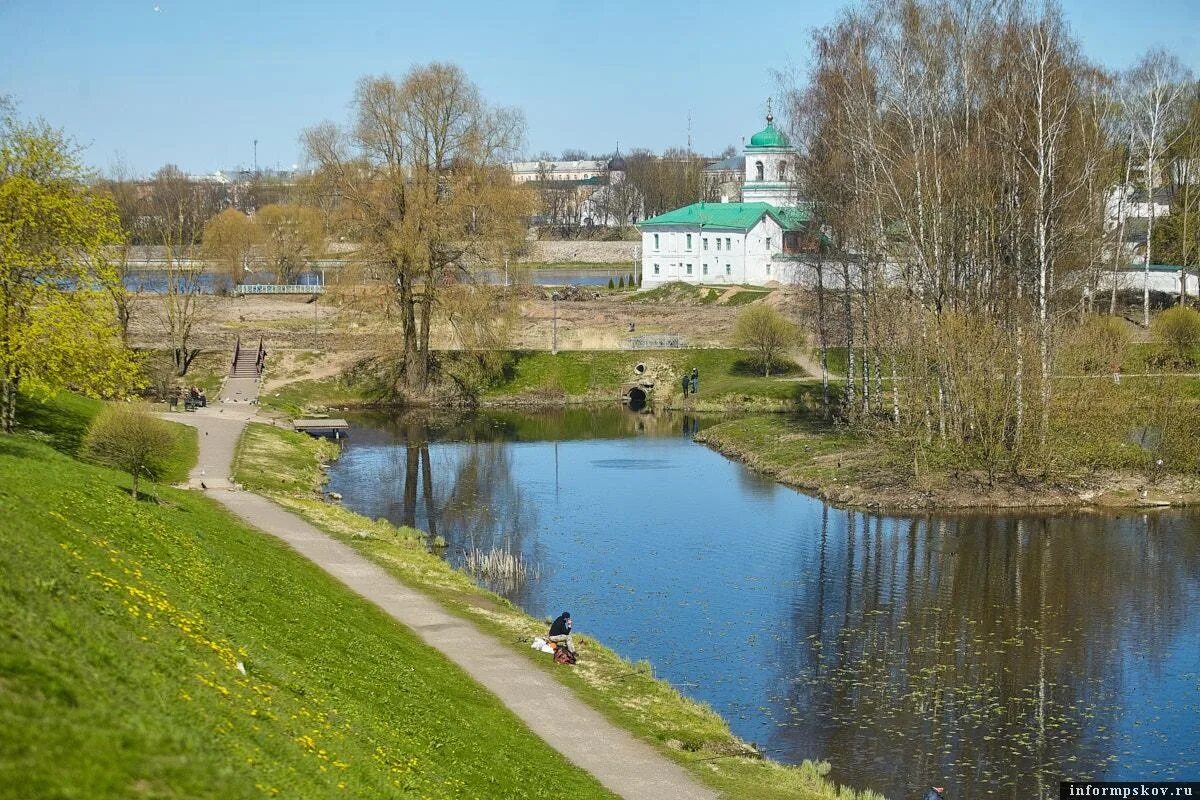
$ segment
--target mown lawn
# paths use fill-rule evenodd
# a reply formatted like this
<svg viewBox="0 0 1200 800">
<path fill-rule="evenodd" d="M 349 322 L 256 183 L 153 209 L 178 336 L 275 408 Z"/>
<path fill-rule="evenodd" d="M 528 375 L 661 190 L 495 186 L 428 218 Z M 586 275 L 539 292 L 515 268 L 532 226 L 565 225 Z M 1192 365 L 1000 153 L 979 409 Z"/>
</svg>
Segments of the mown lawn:
<svg viewBox="0 0 1200 800">
<path fill-rule="evenodd" d="M 91 421 L 103 407 L 104 402 L 64 391 L 43 400 L 21 396 L 17 413 L 18 429 L 28 436 L 42 441 L 59 451 L 69 455 L 78 453 Z M 175 446 L 170 454 L 160 479 L 161 483 L 176 483 L 185 481 L 198 455 L 197 429 L 182 424 L 170 423 L 175 435 Z"/>
<path fill-rule="evenodd" d="M 131 500 L 126 476 L 73 459 L 48 445 L 74 435 L 66 430 L 51 430 L 45 443 L 28 434 L 0 438 L 0 798 L 91 798 L 426 797 L 445 798 L 558 797 L 566 786 L 573 797 L 610 797 L 592 778 L 571 766 L 451 663 L 281 543 L 245 526 L 200 494 L 160 487 L 158 502 Z"/>
<path fill-rule="evenodd" d="M 451 612 L 470 620 L 527 656 L 531 669 L 544 669 L 571 688 L 598 711 L 692 769 L 697 778 L 736 800 L 876 800 L 878 794 L 840 790 L 824 778 L 829 765 L 809 762 L 791 768 L 762 758 L 732 734 L 726 722 L 709 707 L 688 699 L 664 681 L 656 679 L 649 663 L 632 664 L 602 644 L 580 635 L 580 662 L 571 670 L 554 665 L 545 654 L 531 650 L 526 643 L 547 629 L 548 620 L 534 619 L 498 595 L 479 588 L 466 574 L 459 572 L 421 546 L 424 534 L 411 528 L 397 528 L 385 520 L 370 520 L 340 506 L 313 499 L 314 486 L 294 485 L 290 491 L 272 493 L 274 499 L 380 564 L 399 580 L 432 596 Z M 322 444 L 310 438 L 296 439 L 283 430 L 264 425 L 250 425 L 251 436 L 242 448 L 244 467 L 235 473 L 235 479 L 251 488 L 266 489 L 270 484 L 262 474 L 280 471 L 284 462 L 316 460 Z M 282 459 L 273 467 L 269 466 L 275 457 Z"/>
</svg>

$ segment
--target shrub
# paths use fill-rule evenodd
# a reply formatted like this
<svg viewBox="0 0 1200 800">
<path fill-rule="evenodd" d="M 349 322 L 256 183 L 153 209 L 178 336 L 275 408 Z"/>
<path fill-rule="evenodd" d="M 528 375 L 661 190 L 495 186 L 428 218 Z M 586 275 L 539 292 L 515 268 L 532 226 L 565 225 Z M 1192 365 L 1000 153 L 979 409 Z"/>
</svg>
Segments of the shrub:
<svg viewBox="0 0 1200 800">
<path fill-rule="evenodd" d="M 627 276 L 626 285 L 630 288 L 634 288 L 635 284 L 634 275 L 631 273 Z"/>
<path fill-rule="evenodd" d="M 1183 366 L 1194 364 L 1197 349 L 1200 349 L 1200 313 L 1186 306 L 1176 306 L 1159 314 L 1152 323 L 1152 333 L 1161 350 L 1164 360 Z"/>
<path fill-rule="evenodd" d="M 109 404 L 93 421 L 84 439 L 84 452 L 94 461 L 126 472 L 132 476 L 132 496 L 137 500 L 139 480 L 143 475 L 155 481 L 169 467 L 176 445 L 176 437 L 170 425 L 150 412 L 146 406 L 138 404 Z"/>
<path fill-rule="evenodd" d="M 788 347 L 799 342 L 799 333 L 795 325 L 772 306 L 760 304 L 749 306 L 739 314 L 734 330 L 734 339 L 738 345 L 754 351 L 765 376 L 769 377 L 772 364 Z"/>
<path fill-rule="evenodd" d="M 607 284 L 607 288 L 612 291 L 615 287 L 614 283 L 611 277 L 610 277 Z"/>
<path fill-rule="evenodd" d="M 617 288 L 621 289 L 625 289 L 625 276 L 620 276 L 618 281 Z"/>
<path fill-rule="evenodd" d="M 1066 338 L 1067 360 L 1070 368 L 1085 372 L 1112 371 L 1125 361 L 1131 341 L 1131 335 L 1127 325 L 1121 318 L 1105 315 L 1091 315 L 1084 319 Z"/>
</svg>

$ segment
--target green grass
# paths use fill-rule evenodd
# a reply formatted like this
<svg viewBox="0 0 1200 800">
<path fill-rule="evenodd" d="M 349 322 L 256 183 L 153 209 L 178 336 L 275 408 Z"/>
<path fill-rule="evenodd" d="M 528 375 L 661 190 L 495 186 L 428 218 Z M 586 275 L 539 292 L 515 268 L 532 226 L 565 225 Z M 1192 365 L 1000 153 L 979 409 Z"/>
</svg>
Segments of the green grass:
<svg viewBox="0 0 1200 800">
<path fill-rule="evenodd" d="M 64 391 L 42 400 L 22 396 L 18 405 L 18 418 L 19 429 L 65 454 L 73 456 L 79 453 L 83 439 L 92 420 L 105 404 L 101 401 Z M 183 424 L 169 423 L 175 434 L 176 442 L 159 479 L 159 483 L 177 483 L 185 481 L 198 456 L 198 438 L 196 429 Z"/>
<path fill-rule="evenodd" d="M 77 453 L 90 423 L 103 407 L 102 401 L 66 392 L 61 392 L 48 398 L 36 399 L 23 395 L 19 397 L 17 408 L 17 422 L 20 429 L 36 431 L 42 439 L 59 451 L 72 455 Z"/>
<path fill-rule="evenodd" d="M 739 291 L 732 295 L 721 304 L 731 306 L 738 306 L 747 304 L 766 297 L 770 294 L 770 290 L 764 291 L 743 290 Z"/>
<path fill-rule="evenodd" d="M 635 379 L 634 365 L 646 363 L 648 373 L 657 383 L 654 393 L 654 401 L 670 404 L 682 399 L 679 379 L 694 367 L 700 371 L 700 392 L 694 402 L 726 407 L 758 404 L 777 407 L 795 402 L 803 384 L 778 378 L 804 375 L 797 365 L 784 365 L 779 375 L 767 378 L 757 375 L 748 352 L 735 349 L 690 349 L 686 350 L 622 351 L 564 351 L 555 355 L 542 351 L 517 351 L 504 380 L 484 394 L 484 400 L 524 395 L 530 397 L 557 397 L 577 401 L 615 398 L 621 385 Z"/>
<path fill-rule="evenodd" d="M 403 628 L 274 539 L 246 527 L 200 494 L 164 488 L 157 503 L 130 499 L 125 475 L 70 459 L 29 436 L 0 437 L 0 514 L 5 538 L 0 554 L 0 793 L 2 797 L 95 798 L 423 797 L 559 797 L 564 787 L 581 799 L 612 796 L 543 743 L 459 669 Z"/>
<path fill-rule="evenodd" d="M 864 440 L 842 429 L 836 428 L 810 416 L 758 415 L 721 422 L 705 430 L 696 438 L 730 455 L 740 458 L 758 471 L 797 486 L 819 489 L 838 483 L 856 482 L 862 479 L 867 445 Z"/>
<path fill-rule="evenodd" d="M 477 587 L 468 576 L 449 567 L 446 562 L 418 545 L 422 534 L 410 528 L 396 528 L 384 520 L 369 520 L 344 508 L 313 499 L 313 487 L 296 483 L 289 492 L 273 494 L 275 499 L 376 562 L 401 581 L 428 594 L 454 614 L 469 619 L 528 658 L 531 669 L 542 669 L 577 692 L 585 702 L 693 771 L 696 777 L 734 799 L 869 800 L 877 795 L 838 790 L 824 778 L 829 765 L 807 762 L 799 767 L 787 767 L 761 758 L 731 733 L 726 723 L 711 708 L 686 698 L 664 681 L 655 679 L 649 663 L 632 664 L 587 636 L 579 636 L 581 660 L 571 671 L 556 667 L 546 656 L 527 647 L 530 638 L 545 632 L 548 621 L 532 618 L 500 596 Z M 253 450 L 262 450 L 234 478 L 250 486 L 277 453 L 287 461 L 312 461 L 320 456 L 321 442 L 296 440 L 281 429 L 261 425 L 242 450 L 248 458 Z M 306 459 L 294 455 L 293 448 L 310 451 Z M 273 470 L 283 470 L 283 460 Z"/>
<path fill-rule="evenodd" d="M 287 384 L 273 391 L 260 395 L 258 403 L 261 408 L 279 411 L 293 417 L 303 416 L 308 413 L 325 411 L 332 407 L 371 405 L 379 399 L 374 387 L 348 377 L 334 377 L 300 381 Z"/>
<path fill-rule="evenodd" d="M 237 446 L 232 471 L 239 478 L 238 482 L 252 491 L 268 493 L 286 493 L 322 485 L 325 478 L 321 465 L 336 458 L 338 451 L 337 445 L 325 439 L 316 439 L 306 434 L 258 423 L 248 425 Z"/>
</svg>

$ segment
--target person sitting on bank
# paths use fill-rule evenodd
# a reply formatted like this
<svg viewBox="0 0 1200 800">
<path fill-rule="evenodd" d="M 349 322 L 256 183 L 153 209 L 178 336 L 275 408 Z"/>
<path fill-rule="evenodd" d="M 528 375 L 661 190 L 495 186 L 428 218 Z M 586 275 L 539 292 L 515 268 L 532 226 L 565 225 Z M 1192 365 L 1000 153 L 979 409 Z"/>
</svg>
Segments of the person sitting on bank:
<svg viewBox="0 0 1200 800">
<path fill-rule="evenodd" d="M 571 633 L 573 624 L 569 612 L 564 611 L 559 617 L 555 619 L 551 625 L 547 639 L 551 642 L 557 644 L 565 644 L 569 653 L 574 654 L 576 651 Z"/>
</svg>

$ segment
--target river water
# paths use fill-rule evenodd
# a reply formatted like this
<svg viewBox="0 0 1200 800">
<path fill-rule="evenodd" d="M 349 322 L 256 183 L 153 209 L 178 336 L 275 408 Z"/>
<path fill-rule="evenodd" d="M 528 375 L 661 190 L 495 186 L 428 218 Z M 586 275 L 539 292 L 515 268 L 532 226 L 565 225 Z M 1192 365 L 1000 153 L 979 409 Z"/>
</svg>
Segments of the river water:
<svg viewBox="0 0 1200 800">
<path fill-rule="evenodd" d="M 918 796 L 922 786 L 947 784 L 949 798 L 1057 796 L 1059 779 L 1196 780 L 1200 774 L 1200 519 L 1196 512 L 898 515 L 844 511 L 760 477 L 689 438 L 707 422 L 690 417 L 606 409 L 475 416 L 456 420 L 350 414 L 352 432 L 329 483 L 355 511 L 436 532 L 448 541 L 447 558 L 459 563 L 467 547 L 505 547 L 523 554 L 538 572 L 525 586 L 494 586 L 528 612 L 547 618 L 569 609 L 577 626 L 633 660 L 649 659 L 659 675 L 720 713 L 737 733 L 777 760 L 829 759 L 836 781 L 902 798 Z"/>
<path fill-rule="evenodd" d="M 524 284 L 542 286 L 560 286 L 567 285 L 605 287 L 611 278 L 614 284 L 620 279 L 632 274 L 633 266 L 617 264 L 610 269 L 575 269 L 571 268 L 522 270 L 519 275 L 515 269 L 510 276 L 502 270 L 484 270 L 474 273 L 474 280 L 480 283 L 505 286 L 506 281 L 516 283 L 518 276 Z M 125 287 L 130 291 L 162 293 L 166 290 L 168 275 L 164 269 L 144 268 L 129 271 L 124 280 Z M 229 277 L 223 271 L 204 271 L 195 278 L 200 292 L 211 294 L 232 291 L 233 285 Z M 316 286 L 328 280 L 336 280 L 337 270 L 321 271 L 309 271 L 299 272 L 292 280 L 295 285 Z M 243 276 L 242 284 L 274 284 L 277 279 L 273 273 L 264 271 L 249 271 Z"/>
</svg>

